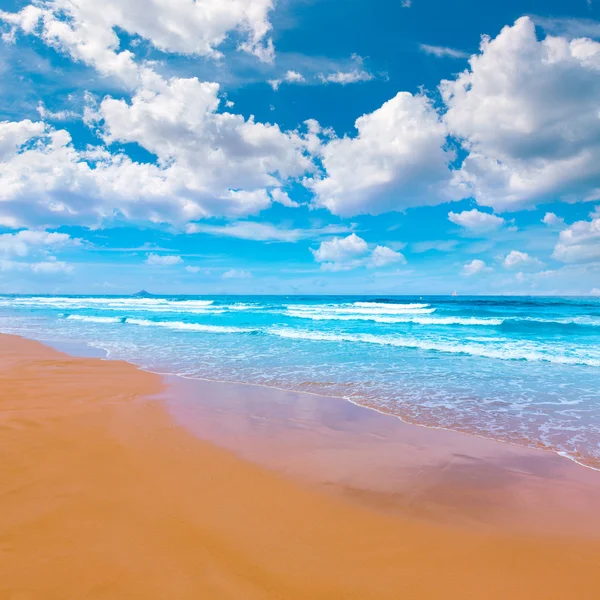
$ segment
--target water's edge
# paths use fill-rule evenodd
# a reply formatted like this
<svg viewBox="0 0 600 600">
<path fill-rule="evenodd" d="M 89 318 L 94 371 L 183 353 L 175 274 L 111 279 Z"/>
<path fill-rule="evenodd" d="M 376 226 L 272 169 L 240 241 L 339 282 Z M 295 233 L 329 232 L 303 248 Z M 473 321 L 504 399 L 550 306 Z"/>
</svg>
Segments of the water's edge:
<svg viewBox="0 0 600 600">
<path fill-rule="evenodd" d="M 584 463 L 567 454 L 551 448 L 544 448 L 533 445 L 519 444 L 510 441 L 460 430 L 410 421 L 399 415 L 381 410 L 374 406 L 360 403 L 349 397 L 331 395 L 269 385 L 243 381 L 223 380 L 199 377 L 191 377 L 175 373 L 154 371 L 127 360 L 110 358 L 110 352 L 83 341 L 76 342 L 46 338 L 31 338 L 56 350 L 74 357 L 85 358 L 96 358 L 107 361 L 118 360 L 131 364 L 139 370 L 157 375 L 166 378 L 174 378 L 208 382 L 220 385 L 231 385 L 263 388 L 271 391 L 288 392 L 320 398 L 326 398 L 346 401 L 363 410 L 373 411 L 383 416 L 393 418 L 410 427 L 417 427 L 433 431 L 445 431 L 453 434 L 490 441 L 512 447 L 519 448 L 525 448 L 529 450 L 557 456 L 586 469 L 596 472 L 600 472 L 599 468 Z"/>
</svg>

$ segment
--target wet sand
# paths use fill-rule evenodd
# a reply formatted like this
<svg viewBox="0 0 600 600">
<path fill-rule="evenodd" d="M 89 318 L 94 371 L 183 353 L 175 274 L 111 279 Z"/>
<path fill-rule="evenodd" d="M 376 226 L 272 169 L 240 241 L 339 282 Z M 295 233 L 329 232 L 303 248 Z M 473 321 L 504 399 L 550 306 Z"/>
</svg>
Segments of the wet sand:
<svg viewBox="0 0 600 600">
<path fill-rule="evenodd" d="M 600 472 L 584 467 L 551 452 L 512 445 L 465 434 L 407 424 L 395 417 L 341 399 L 243 384 L 227 384 L 166 376 L 165 402 L 176 421 L 199 437 L 231 450 L 240 457 L 358 503 L 387 512 L 416 516 L 431 521 L 488 531 L 507 530 L 526 533 L 575 535 L 600 538 Z"/>
<path fill-rule="evenodd" d="M 177 393 L 174 384 L 122 362 L 70 357 L 35 342 L 0 335 L 0 598 L 15 599 L 213 599 L 294 598 L 321 599 L 474 598 L 551 599 L 600 597 L 600 543 L 591 514 L 589 530 L 576 526 L 597 491 L 596 474 L 546 454 L 535 454 L 482 440 L 504 450 L 483 450 L 468 437 L 405 426 L 399 438 L 398 421 L 377 414 L 378 423 L 356 413 L 315 404 L 310 419 L 302 399 L 277 411 L 269 400 L 260 409 L 260 391 L 253 397 L 244 386 L 196 390 L 204 399 L 200 413 L 189 407 L 192 391 Z M 530 531 L 520 521 L 541 501 L 544 514 Z M 493 510 L 487 510 L 494 488 L 502 492 Z M 414 493 L 410 503 L 405 500 L 412 484 Z M 456 454 L 444 470 L 439 465 Z"/>
</svg>

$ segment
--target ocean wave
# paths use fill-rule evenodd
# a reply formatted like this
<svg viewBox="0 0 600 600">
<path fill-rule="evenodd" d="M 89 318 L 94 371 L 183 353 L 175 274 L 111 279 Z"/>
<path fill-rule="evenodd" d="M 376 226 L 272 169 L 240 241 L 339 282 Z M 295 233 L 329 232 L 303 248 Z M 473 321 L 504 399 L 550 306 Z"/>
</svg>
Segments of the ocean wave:
<svg viewBox="0 0 600 600">
<path fill-rule="evenodd" d="M 67 315 L 66 318 L 68 320 L 74 320 L 86 322 L 97 323 L 123 323 L 126 319 L 123 317 L 107 317 L 95 316 L 73 315 Z"/>
<path fill-rule="evenodd" d="M 446 341 L 435 341 L 393 336 L 380 336 L 372 334 L 342 334 L 271 327 L 267 333 L 284 338 L 314 341 L 349 342 L 365 343 L 446 353 L 490 358 L 502 360 L 538 361 L 561 364 L 578 365 L 600 367 L 600 358 L 573 355 L 553 354 L 547 351 L 509 343 L 494 347 L 489 344 L 474 344 Z"/>
<path fill-rule="evenodd" d="M 163 298 L 139 298 L 117 297 L 26 297 L 11 298 L 5 297 L 1 299 L 4 304 L 11 304 L 35 306 L 56 307 L 78 306 L 79 307 L 101 306 L 136 307 L 167 307 L 190 308 L 205 308 L 214 304 L 214 300 L 174 300 Z"/>
<path fill-rule="evenodd" d="M 353 304 L 327 305 L 286 305 L 286 310 L 302 312 L 308 314 L 313 314 L 370 315 L 386 315 L 409 314 L 430 314 L 435 312 L 436 308 L 428 308 L 429 305 L 394 305 L 393 307 L 390 305 L 371 306 L 370 303 L 364 303 L 368 306 L 360 306 Z"/>
<path fill-rule="evenodd" d="M 395 316 L 383 316 L 359 314 L 320 314 L 316 312 L 312 313 L 305 311 L 288 311 L 286 315 L 295 318 L 309 319 L 320 321 L 328 321 L 332 320 L 339 321 L 366 321 L 390 324 L 410 324 L 412 323 L 422 325 L 453 325 L 476 326 L 497 326 L 503 323 L 503 318 L 450 317 L 443 317 Z"/>
<path fill-rule="evenodd" d="M 504 319 L 503 325 L 508 328 L 536 328 L 545 326 L 547 327 L 568 328 L 573 327 L 577 328 L 582 327 L 600 327 L 600 318 L 596 318 L 587 316 L 574 317 L 554 318 L 522 317 L 515 317 L 511 316 Z"/>
<path fill-rule="evenodd" d="M 191 331 L 211 333 L 252 333 L 257 331 L 256 329 L 239 327 L 225 326 L 209 325 L 194 323 L 189 323 L 177 321 L 155 321 L 143 319 L 126 318 L 124 322 L 130 324 L 147 327 L 160 327 L 175 330 Z"/>
<path fill-rule="evenodd" d="M 234 303 L 236 304 L 227 305 L 225 308 L 232 311 L 239 311 L 250 310 L 258 308 L 258 306 L 254 304 L 238 303 Z"/>
<path fill-rule="evenodd" d="M 365 308 L 379 307 L 393 310 L 396 307 L 407 309 L 415 309 L 426 308 L 430 306 L 430 304 L 421 303 L 417 303 L 381 302 L 374 301 L 372 302 L 354 302 L 353 306 Z"/>
</svg>

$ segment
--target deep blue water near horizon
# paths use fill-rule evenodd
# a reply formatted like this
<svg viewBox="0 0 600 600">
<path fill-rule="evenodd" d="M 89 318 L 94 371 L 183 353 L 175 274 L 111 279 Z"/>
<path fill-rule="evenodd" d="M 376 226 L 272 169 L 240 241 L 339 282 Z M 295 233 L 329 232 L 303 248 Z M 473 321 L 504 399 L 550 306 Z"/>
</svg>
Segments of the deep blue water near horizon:
<svg viewBox="0 0 600 600">
<path fill-rule="evenodd" d="M 106 351 L 109 357 L 127 360 L 148 370 L 210 380 L 243 382 L 340 397 L 398 416 L 410 422 L 460 431 L 520 444 L 551 449 L 588 466 L 600 468 L 600 298 L 394 296 L 384 297 L 346 296 L 156 296 L 140 298 L 129 296 L 32 296 L 0 295 L 0 331 L 36 339 L 83 343 Z"/>
</svg>

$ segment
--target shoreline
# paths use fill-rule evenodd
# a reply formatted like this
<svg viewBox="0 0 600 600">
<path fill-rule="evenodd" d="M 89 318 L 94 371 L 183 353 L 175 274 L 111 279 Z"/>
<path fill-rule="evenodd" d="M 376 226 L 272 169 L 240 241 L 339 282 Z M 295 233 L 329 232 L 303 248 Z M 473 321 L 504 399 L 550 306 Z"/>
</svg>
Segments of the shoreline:
<svg viewBox="0 0 600 600">
<path fill-rule="evenodd" d="M 600 560 L 600 536 L 514 533 L 498 527 L 484 532 L 465 524 L 442 524 L 404 510 L 392 513 L 321 490 L 238 457 L 235 453 L 199 438 L 173 420 L 165 404 L 166 382 L 125 362 L 71 357 L 34 341 L 0 335 L 1 418 L 4 454 L 0 467 L 0 591 L 5 598 L 91 599 L 128 598 L 255 598 L 342 599 L 451 598 L 530 599 L 597 598 L 600 588 L 594 569 Z M 360 437 L 376 421 L 388 427 L 392 420 L 378 417 L 371 410 L 366 423 L 356 418 L 356 408 L 342 400 L 335 403 L 347 420 L 326 411 L 330 432 L 322 438 L 329 443 L 337 463 L 345 456 L 335 440 L 377 442 L 379 434 Z M 289 440 L 321 437 L 325 432 L 311 430 L 300 406 L 293 408 L 297 437 L 284 435 Z M 445 498 L 467 486 L 476 464 L 469 462 L 468 471 L 439 490 Z M 289 415 L 273 412 L 270 419 L 255 420 L 257 439 Z M 477 512 L 479 500 L 498 489 L 476 488 L 466 509 Z M 319 423 L 319 403 L 312 403 L 310 415 Z M 416 454 L 405 457 L 409 463 L 427 449 L 418 447 Z M 220 397 L 204 397 L 222 407 L 223 388 Z M 223 425 L 236 427 L 235 420 L 224 419 Z M 245 403 L 253 401 L 246 393 L 239 396 Z M 481 463 L 479 471 L 487 472 L 489 464 Z M 254 398 L 263 406 L 264 393 Z M 339 429 L 349 423 L 355 430 Z M 372 457 L 363 455 L 368 466 Z"/>
<path fill-rule="evenodd" d="M 600 466 L 594 466 L 578 460 L 567 453 L 551 447 L 544 447 L 532 444 L 520 444 L 516 442 L 488 436 L 477 433 L 435 425 L 430 425 L 408 420 L 400 415 L 385 411 L 369 404 L 358 402 L 347 396 L 335 396 L 322 393 L 299 390 L 252 382 L 214 379 L 188 376 L 184 374 L 177 374 L 168 372 L 154 371 L 145 368 L 132 362 L 125 361 L 142 371 L 163 377 L 170 378 L 174 377 L 186 380 L 226 385 L 254 387 L 267 390 L 274 390 L 279 392 L 301 394 L 314 397 L 345 401 L 362 409 L 373 411 L 381 415 L 395 419 L 408 426 L 422 428 L 427 430 L 449 432 L 453 434 L 462 435 L 518 448 L 545 453 L 564 459 L 578 466 L 588 470 L 600 473 Z M 61 340 L 47 339 L 43 340 L 35 340 L 57 349 L 67 348 L 67 353 L 78 357 L 80 352 L 83 348 L 95 351 L 94 355 L 103 360 L 124 360 L 111 358 L 109 351 L 93 346 L 86 342 L 65 342 Z M 81 356 L 92 356 L 84 352 Z M 74 352 L 68 351 L 69 346 Z"/>
</svg>

